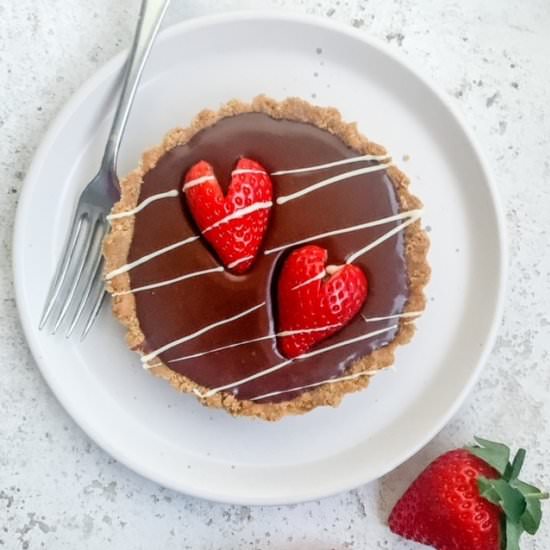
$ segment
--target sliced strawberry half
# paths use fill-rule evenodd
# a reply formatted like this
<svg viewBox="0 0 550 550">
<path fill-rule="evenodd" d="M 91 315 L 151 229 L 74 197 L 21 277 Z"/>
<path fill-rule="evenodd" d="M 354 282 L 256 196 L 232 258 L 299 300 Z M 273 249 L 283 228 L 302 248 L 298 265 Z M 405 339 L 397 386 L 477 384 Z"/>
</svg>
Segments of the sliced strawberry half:
<svg viewBox="0 0 550 550">
<path fill-rule="evenodd" d="M 362 270 L 355 265 L 327 266 L 328 254 L 326 250 L 316 245 L 307 245 L 293 251 L 286 260 L 281 271 L 278 283 L 278 309 L 279 343 L 282 353 L 289 358 L 294 358 L 304 353 L 314 345 L 344 328 L 360 310 L 367 297 L 367 279 Z"/>
<path fill-rule="evenodd" d="M 237 274 L 245 273 L 255 261 L 268 225 L 272 203 L 272 182 L 266 170 L 258 162 L 245 158 L 241 158 L 234 169 L 228 191 L 225 197 L 211 166 L 207 161 L 201 161 L 192 166 L 185 175 L 183 189 L 192 215 L 203 236 L 212 246 L 227 269 Z"/>
</svg>

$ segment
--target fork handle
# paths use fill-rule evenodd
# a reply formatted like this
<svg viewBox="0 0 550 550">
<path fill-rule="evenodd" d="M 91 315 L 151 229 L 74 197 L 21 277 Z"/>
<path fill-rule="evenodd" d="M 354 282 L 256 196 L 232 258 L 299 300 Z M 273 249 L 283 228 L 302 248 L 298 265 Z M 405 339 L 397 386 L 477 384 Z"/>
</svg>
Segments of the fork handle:
<svg viewBox="0 0 550 550">
<path fill-rule="evenodd" d="M 116 176 L 117 156 L 124 131 L 142 72 L 153 43 L 170 0 L 143 0 L 141 6 L 136 30 L 124 71 L 124 77 L 120 94 L 119 100 L 101 164 L 101 169 L 107 171 Z M 114 181 L 118 181 L 115 176 Z"/>
</svg>

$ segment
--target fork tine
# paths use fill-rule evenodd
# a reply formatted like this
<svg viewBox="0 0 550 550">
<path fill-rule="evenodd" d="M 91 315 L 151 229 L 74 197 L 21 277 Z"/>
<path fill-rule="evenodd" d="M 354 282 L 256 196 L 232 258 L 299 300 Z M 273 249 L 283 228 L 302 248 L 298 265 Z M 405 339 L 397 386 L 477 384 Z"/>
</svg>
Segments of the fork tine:
<svg viewBox="0 0 550 550">
<path fill-rule="evenodd" d="M 52 335 L 56 333 L 67 313 L 70 307 L 78 285 L 81 279 L 82 273 L 89 255 L 90 247 L 97 223 L 97 217 L 88 217 L 87 227 L 84 234 L 83 240 L 83 244 L 79 249 L 76 255 L 74 271 L 72 274 L 72 280 L 69 285 L 68 291 L 65 296 L 63 305 L 56 320 L 52 331 Z"/>
<path fill-rule="evenodd" d="M 83 341 L 92 327 L 99 312 L 104 299 L 106 295 L 102 273 L 102 269 L 100 265 L 100 276 L 96 280 L 91 294 L 94 301 L 92 303 L 94 304 L 89 317 L 81 334 L 80 341 Z"/>
<path fill-rule="evenodd" d="M 106 224 L 102 219 L 102 223 L 98 224 L 98 229 L 94 236 L 94 240 L 92 244 L 92 251 L 90 255 L 90 268 L 85 276 L 82 293 L 79 302 L 70 322 L 66 334 L 67 339 L 71 336 L 82 314 L 90 296 L 94 282 L 96 281 L 97 277 L 102 277 L 102 271 L 100 268 L 102 258 L 101 247 L 105 233 L 107 228 Z"/>
<path fill-rule="evenodd" d="M 57 301 L 58 296 L 67 275 L 72 258 L 74 254 L 75 248 L 83 226 L 83 217 L 76 214 L 72 222 L 69 234 L 70 236 L 68 244 L 65 248 L 62 257 L 59 258 L 55 274 L 50 286 L 40 321 L 39 326 L 39 331 L 43 328 L 47 322 L 52 312 Z"/>
</svg>

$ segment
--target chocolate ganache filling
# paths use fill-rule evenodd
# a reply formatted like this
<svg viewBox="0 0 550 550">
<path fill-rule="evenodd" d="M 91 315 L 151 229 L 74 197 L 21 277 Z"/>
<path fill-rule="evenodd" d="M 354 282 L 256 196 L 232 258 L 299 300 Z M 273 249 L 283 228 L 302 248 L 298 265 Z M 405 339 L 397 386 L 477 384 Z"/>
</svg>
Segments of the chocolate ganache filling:
<svg viewBox="0 0 550 550">
<path fill-rule="evenodd" d="M 400 212 L 397 194 L 386 169 L 347 178 L 280 204 L 273 203 L 270 221 L 262 247 L 252 268 L 241 276 L 221 270 L 135 293 L 137 315 L 145 340 L 142 352 L 149 353 L 195 332 L 265 303 L 251 312 L 207 331 L 159 354 L 159 358 L 170 368 L 206 388 L 218 388 L 249 377 L 285 361 L 278 349 L 276 338 L 263 338 L 277 332 L 276 290 L 278 271 L 295 243 L 309 237 L 389 217 Z M 127 262 L 132 262 L 179 241 L 200 233 L 194 223 L 181 188 L 186 171 L 198 161 L 205 160 L 213 166 L 222 189 L 226 192 L 236 163 L 241 156 L 257 160 L 269 173 L 324 164 L 360 156 L 338 137 L 311 124 L 275 119 L 260 113 L 248 113 L 225 118 L 195 135 L 187 144 L 178 146 L 163 155 L 155 167 L 144 175 L 139 202 L 159 193 L 180 191 L 178 196 L 155 201 L 135 215 L 135 228 Z M 369 322 L 364 319 L 395 316 L 403 312 L 408 297 L 408 280 L 403 231 L 399 231 L 355 260 L 368 277 L 369 293 L 361 313 L 340 331 L 314 347 L 312 351 L 374 332 L 379 334 L 303 359 L 298 358 L 281 368 L 228 389 L 239 399 L 249 399 L 275 392 L 258 403 L 289 401 L 305 390 L 276 393 L 291 388 L 302 387 L 345 375 L 351 364 L 392 341 L 397 331 L 395 318 Z M 221 266 L 219 260 L 203 237 L 175 248 L 133 268 L 129 273 L 133 289 Z M 317 239 L 312 243 L 327 249 L 329 264 L 342 265 L 350 255 L 375 241 L 401 222 L 392 222 Z M 274 199 L 294 193 L 333 176 L 380 163 L 371 159 L 318 170 L 272 176 Z M 265 252 L 287 244 L 292 245 L 272 253 Z M 226 346 L 249 340 L 255 341 L 232 347 Z M 224 349 L 206 354 L 219 346 Z"/>
</svg>

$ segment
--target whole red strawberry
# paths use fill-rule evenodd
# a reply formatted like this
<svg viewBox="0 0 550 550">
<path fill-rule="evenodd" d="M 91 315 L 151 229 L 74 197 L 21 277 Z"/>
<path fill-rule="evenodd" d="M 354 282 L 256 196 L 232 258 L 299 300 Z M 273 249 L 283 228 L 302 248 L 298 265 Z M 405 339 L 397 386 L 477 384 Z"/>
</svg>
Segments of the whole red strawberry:
<svg viewBox="0 0 550 550">
<path fill-rule="evenodd" d="M 239 275 L 247 271 L 254 262 L 267 228 L 272 204 L 272 182 L 267 172 L 258 162 L 245 158 L 241 158 L 233 171 L 231 181 L 225 197 L 210 164 L 204 161 L 200 161 L 191 167 L 186 174 L 183 187 L 190 210 L 202 234 L 213 247 L 227 269 Z"/>
<path fill-rule="evenodd" d="M 525 450 L 520 449 L 510 464 L 510 451 L 507 446 L 479 438 L 475 438 L 479 445 L 447 452 L 429 465 L 413 483 L 393 508 L 389 520 L 389 526 L 392 531 L 408 539 L 432 546 L 439 550 L 510 550 L 519 549 L 519 538 L 523 531 L 534 534 L 538 528 L 541 518 L 540 500 L 549 496 L 536 488 L 517 479 L 525 457 Z"/>
<path fill-rule="evenodd" d="M 341 330 L 359 312 L 367 297 L 367 280 L 362 270 L 355 265 L 327 266 L 328 253 L 325 249 L 314 245 L 306 245 L 292 252 L 284 263 L 278 282 L 279 336 L 280 349 L 286 357 L 291 358 L 301 355 L 318 342 Z"/>
</svg>

